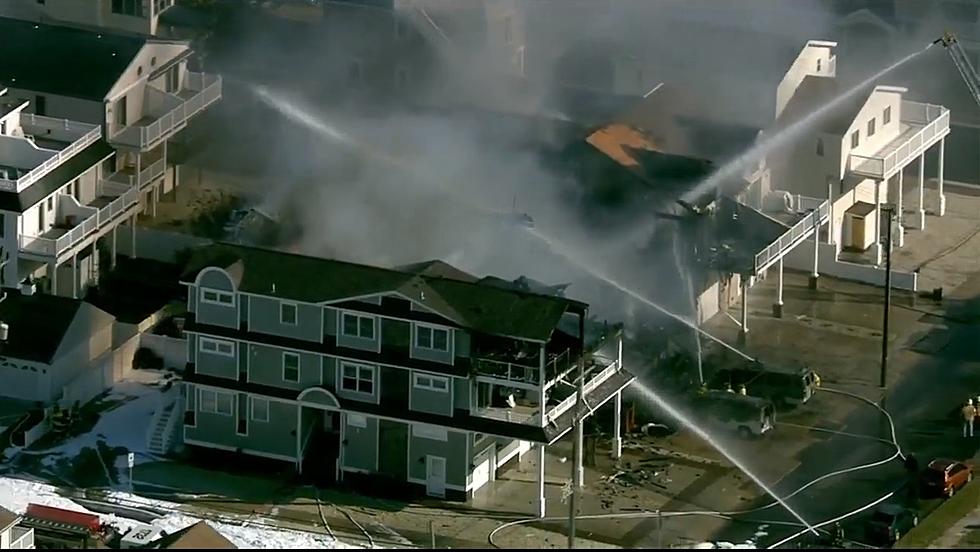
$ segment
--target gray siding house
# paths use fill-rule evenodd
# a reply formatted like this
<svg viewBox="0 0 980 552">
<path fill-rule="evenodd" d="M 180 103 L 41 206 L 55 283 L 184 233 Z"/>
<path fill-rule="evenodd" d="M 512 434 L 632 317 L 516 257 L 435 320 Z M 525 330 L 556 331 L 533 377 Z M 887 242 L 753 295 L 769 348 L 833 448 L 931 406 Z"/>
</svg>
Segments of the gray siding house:
<svg viewBox="0 0 980 552">
<path fill-rule="evenodd" d="M 389 489 L 397 486 L 431 496 L 464 499 L 489 482 L 506 461 L 537 446 L 540 452 L 572 429 L 578 361 L 582 360 L 586 398 L 593 411 L 611 399 L 621 405 L 621 391 L 635 378 L 622 368 L 620 348 L 611 340 L 593 347 L 582 338 L 587 305 L 564 298 L 527 293 L 507 287 L 494 278 L 478 279 L 437 261 L 392 270 L 250 247 L 221 244 L 193 250 L 182 281 L 188 291 L 188 360 L 183 387 L 186 399 L 184 442 L 188 445 L 230 451 L 292 463 L 301 475 L 317 483 L 366 482 Z M 539 470 L 540 508 L 543 513 L 543 470 Z M 558 328 L 579 327 L 577 335 Z"/>
</svg>

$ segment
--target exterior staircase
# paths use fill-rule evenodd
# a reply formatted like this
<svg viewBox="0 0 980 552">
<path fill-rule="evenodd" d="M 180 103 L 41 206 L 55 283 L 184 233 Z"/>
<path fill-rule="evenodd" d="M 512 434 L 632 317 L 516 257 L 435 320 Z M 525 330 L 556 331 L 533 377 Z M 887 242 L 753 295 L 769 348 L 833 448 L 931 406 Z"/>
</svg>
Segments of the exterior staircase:
<svg viewBox="0 0 980 552">
<path fill-rule="evenodd" d="M 166 395 L 161 395 L 161 402 L 156 411 L 151 422 L 147 442 L 147 451 L 152 454 L 162 456 L 169 454 L 179 443 L 178 427 L 183 427 L 178 422 L 183 418 L 183 399 L 179 397 L 173 400 L 166 401 Z"/>
</svg>

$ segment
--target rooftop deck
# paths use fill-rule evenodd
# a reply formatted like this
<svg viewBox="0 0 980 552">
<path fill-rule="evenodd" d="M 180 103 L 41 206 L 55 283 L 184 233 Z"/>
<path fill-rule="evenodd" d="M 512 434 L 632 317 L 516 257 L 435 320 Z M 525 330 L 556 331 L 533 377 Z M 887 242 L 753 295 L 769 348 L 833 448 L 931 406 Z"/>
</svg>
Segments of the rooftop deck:
<svg viewBox="0 0 980 552">
<path fill-rule="evenodd" d="M 854 175 L 881 180 L 888 179 L 944 137 L 950 132 L 950 112 L 946 107 L 903 100 L 900 121 L 901 133 L 875 153 L 868 155 L 850 154 L 848 162 L 848 171 Z"/>
<path fill-rule="evenodd" d="M 101 137 L 101 126 L 93 125 L 66 120 L 21 113 L 19 123 L 25 137 L 0 136 L 0 165 L 24 169 L 21 174 L 0 174 L 0 190 L 4 191 L 21 192 L 30 185 L 97 140 Z"/>
</svg>

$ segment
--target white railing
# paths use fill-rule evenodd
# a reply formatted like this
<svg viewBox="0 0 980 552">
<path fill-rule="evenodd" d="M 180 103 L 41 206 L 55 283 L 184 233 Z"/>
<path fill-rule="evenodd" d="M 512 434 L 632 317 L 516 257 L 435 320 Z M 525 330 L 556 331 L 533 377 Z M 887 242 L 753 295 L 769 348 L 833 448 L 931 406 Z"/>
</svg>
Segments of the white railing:
<svg viewBox="0 0 980 552">
<path fill-rule="evenodd" d="M 181 126 L 190 118 L 220 98 L 222 94 L 222 80 L 220 76 L 201 73 L 187 72 L 186 77 L 187 90 L 198 90 L 198 92 L 186 100 L 174 95 L 181 102 L 176 107 L 161 115 L 148 125 L 127 127 L 112 137 L 112 141 L 122 144 L 146 149 L 161 139 L 166 137 L 176 128 Z"/>
<path fill-rule="evenodd" d="M 16 526 L 12 528 L 11 533 L 10 549 L 35 549 L 34 532 L 33 528 L 25 528 Z"/>
<path fill-rule="evenodd" d="M 118 215 L 137 203 L 139 197 L 137 188 L 128 188 L 125 192 L 107 205 L 97 210 L 87 217 L 65 234 L 57 238 L 48 238 L 23 235 L 19 236 L 19 248 L 27 252 L 47 256 L 57 256 L 73 246 L 90 234 L 103 227 Z M 102 186 L 109 186 L 114 183 L 103 183 Z"/>
<path fill-rule="evenodd" d="M 797 208 L 801 210 L 807 209 L 811 210 L 805 216 L 776 240 L 755 256 L 754 265 L 754 273 L 759 274 L 781 258 L 784 254 L 795 247 L 801 242 L 811 235 L 814 230 L 815 225 L 821 225 L 829 218 L 830 208 L 830 201 L 798 196 L 797 203 Z"/>
<path fill-rule="evenodd" d="M 537 385 L 539 382 L 539 366 L 531 367 L 519 364 L 512 363 L 479 358 L 473 360 L 475 370 L 477 376 L 491 377 L 503 379 L 510 381 Z"/>
<path fill-rule="evenodd" d="M 165 160 L 162 158 L 144 168 L 137 174 L 133 175 L 127 174 L 122 170 L 116 172 L 110 175 L 109 179 L 117 182 L 126 182 L 128 186 L 141 188 L 163 175 L 165 168 Z"/>
<path fill-rule="evenodd" d="M 29 125 L 39 128 L 59 128 L 65 130 L 71 130 L 84 133 L 65 148 L 16 180 L 6 179 L 0 179 L 0 190 L 19 192 L 50 172 L 65 161 L 96 141 L 101 137 L 101 127 L 93 125 L 87 125 L 62 119 L 57 119 L 29 114 L 23 114 L 22 119 L 22 125 L 26 120 Z"/>
<path fill-rule="evenodd" d="M 482 408 L 478 407 L 471 410 L 471 414 L 475 416 L 503 421 L 528 425 L 536 425 L 539 418 L 539 412 L 528 413 L 518 412 L 508 408 L 486 407 Z"/>
<path fill-rule="evenodd" d="M 619 364 L 617 360 L 613 360 L 611 364 L 586 381 L 583 385 L 583 394 L 588 400 L 588 394 L 619 370 Z M 551 422 L 572 408 L 577 403 L 577 391 L 547 412 L 546 417 L 546 422 Z"/>
<path fill-rule="evenodd" d="M 906 165 L 909 161 L 918 156 L 940 135 L 949 131 L 950 113 L 945 107 L 908 101 L 902 101 L 901 121 L 924 126 L 905 140 L 900 146 L 884 156 L 850 154 L 849 159 L 849 170 L 854 173 L 879 179 L 886 179 Z"/>
</svg>

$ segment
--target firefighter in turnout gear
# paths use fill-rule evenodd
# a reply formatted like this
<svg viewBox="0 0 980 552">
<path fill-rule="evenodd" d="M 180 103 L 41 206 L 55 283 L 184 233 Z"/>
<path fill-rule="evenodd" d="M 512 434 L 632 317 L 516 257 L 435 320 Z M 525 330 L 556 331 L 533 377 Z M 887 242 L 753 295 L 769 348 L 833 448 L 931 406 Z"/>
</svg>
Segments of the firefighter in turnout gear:
<svg viewBox="0 0 980 552">
<path fill-rule="evenodd" d="M 973 437 L 974 420 L 977 414 L 976 408 L 974 407 L 972 399 L 968 399 L 966 404 L 962 409 L 962 414 L 964 419 L 963 424 L 963 437 Z"/>
</svg>

